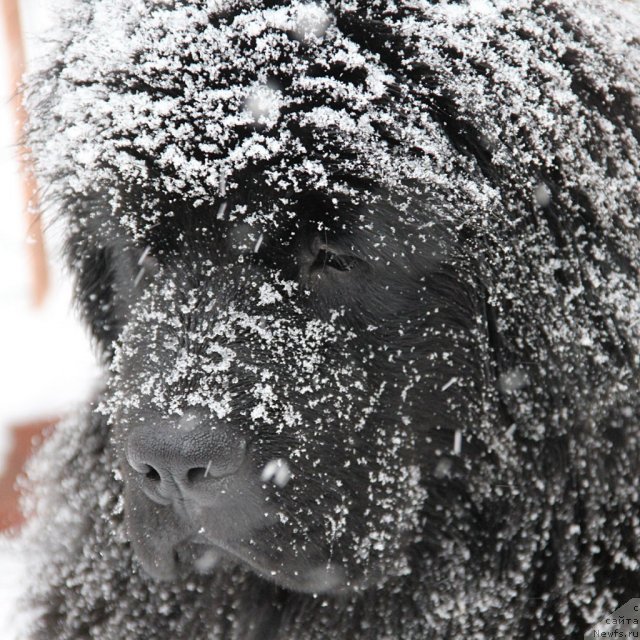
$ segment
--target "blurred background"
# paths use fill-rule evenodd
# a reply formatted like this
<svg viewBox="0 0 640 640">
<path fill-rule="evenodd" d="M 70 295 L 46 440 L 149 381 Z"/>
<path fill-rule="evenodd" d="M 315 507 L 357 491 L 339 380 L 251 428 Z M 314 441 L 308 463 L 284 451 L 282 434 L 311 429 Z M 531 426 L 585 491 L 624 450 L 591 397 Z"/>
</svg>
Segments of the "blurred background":
<svg viewBox="0 0 640 640">
<path fill-rule="evenodd" d="M 0 0 L 0 640 L 21 640 L 14 617 L 16 601 L 24 580 L 22 560 L 11 544 L 23 523 L 15 482 L 30 454 L 64 416 L 89 397 L 99 375 L 87 334 L 78 322 L 70 300 L 71 283 L 63 267 L 59 249 L 65 231 L 53 222 L 54 212 L 48 209 L 42 216 L 37 183 L 29 175 L 28 166 L 20 142 L 24 121 L 19 88 L 23 70 L 28 70 L 31 62 L 46 52 L 42 37 L 51 21 L 51 4 L 42 0 Z"/>
</svg>

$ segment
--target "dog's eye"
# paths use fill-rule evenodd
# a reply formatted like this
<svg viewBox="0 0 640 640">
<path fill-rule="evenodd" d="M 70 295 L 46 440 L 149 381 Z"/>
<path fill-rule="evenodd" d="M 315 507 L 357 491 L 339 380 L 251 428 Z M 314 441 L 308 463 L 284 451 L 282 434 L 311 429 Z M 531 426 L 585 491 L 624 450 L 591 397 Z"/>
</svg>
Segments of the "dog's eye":
<svg viewBox="0 0 640 640">
<path fill-rule="evenodd" d="M 340 254 L 333 251 L 326 247 L 321 247 L 318 251 L 311 269 L 323 270 L 329 268 L 343 272 L 352 270 L 361 260 L 353 255 L 345 254 Z"/>
</svg>

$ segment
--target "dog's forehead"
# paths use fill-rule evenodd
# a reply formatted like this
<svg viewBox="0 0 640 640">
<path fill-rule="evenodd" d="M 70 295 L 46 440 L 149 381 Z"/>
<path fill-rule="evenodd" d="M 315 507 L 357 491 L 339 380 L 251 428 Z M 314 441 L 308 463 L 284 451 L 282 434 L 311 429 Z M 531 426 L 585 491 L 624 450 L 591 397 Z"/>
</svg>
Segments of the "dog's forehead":
<svg viewBox="0 0 640 640">
<path fill-rule="evenodd" d="M 302 207 L 288 216 L 275 217 L 250 215 L 229 220 L 215 228 L 214 251 L 226 260 L 242 255 L 253 254 L 279 255 L 280 259 L 287 261 L 289 255 L 294 261 L 302 256 L 314 253 L 321 247 L 328 247 L 335 252 L 355 255 L 363 259 L 375 262 L 411 263 L 419 255 L 425 264 L 433 264 L 451 253 L 454 242 L 454 237 L 432 223 L 420 224 L 409 216 L 405 218 L 395 217 L 383 220 L 375 216 L 373 210 L 357 209 L 332 210 L 312 215 Z"/>
</svg>

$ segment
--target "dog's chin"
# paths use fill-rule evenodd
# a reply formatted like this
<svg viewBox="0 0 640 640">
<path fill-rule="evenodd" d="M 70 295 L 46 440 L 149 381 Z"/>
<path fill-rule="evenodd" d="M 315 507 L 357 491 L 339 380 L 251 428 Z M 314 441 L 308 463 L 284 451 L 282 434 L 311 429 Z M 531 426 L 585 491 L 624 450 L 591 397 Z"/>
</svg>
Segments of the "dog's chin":
<svg viewBox="0 0 640 640">
<path fill-rule="evenodd" d="M 305 593 L 336 593 L 352 590 L 346 568 L 311 532 L 303 544 L 290 539 L 276 515 L 272 502 L 265 502 L 260 493 L 247 482 L 243 486 L 245 499 L 205 506 L 183 501 L 179 504 L 160 504 L 149 499 L 134 478 L 125 476 L 124 498 L 125 502 L 125 519 L 134 555 L 141 569 L 153 579 L 164 581 L 176 581 L 193 574 L 209 574 L 239 566 L 267 581 L 289 590 Z"/>
<path fill-rule="evenodd" d="M 153 579 L 161 581 L 176 581 L 196 574 L 211 575 L 218 571 L 225 571 L 240 566 L 263 579 L 288 590 L 312 594 L 340 594 L 351 590 L 350 584 L 346 577 L 346 573 L 340 565 L 326 560 L 314 561 L 291 554 L 291 557 L 281 556 L 275 559 L 269 548 L 262 551 L 256 546 L 248 547 L 244 545 L 210 540 L 199 534 L 174 544 L 169 543 L 164 545 L 147 536 L 144 543 L 140 537 L 132 541 L 134 553 L 143 571 Z"/>
</svg>

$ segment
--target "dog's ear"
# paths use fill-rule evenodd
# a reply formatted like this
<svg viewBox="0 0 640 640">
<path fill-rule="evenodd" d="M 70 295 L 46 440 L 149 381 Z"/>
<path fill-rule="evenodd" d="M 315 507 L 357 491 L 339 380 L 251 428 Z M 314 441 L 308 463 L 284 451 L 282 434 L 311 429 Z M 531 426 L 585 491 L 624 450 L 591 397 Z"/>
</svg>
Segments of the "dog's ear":
<svg viewBox="0 0 640 640">
<path fill-rule="evenodd" d="M 76 236 L 72 234 L 67 242 L 72 272 L 75 276 L 75 297 L 81 313 L 90 330 L 92 338 L 96 341 L 102 355 L 109 361 L 112 356 L 115 343 L 123 327 L 129 318 L 131 309 L 149 279 L 155 276 L 159 268 L 157 261 L 148 247 L 142 248 L 117 240 L 107 243 L 87 242 L 86 237 Z"/>
</svg>

